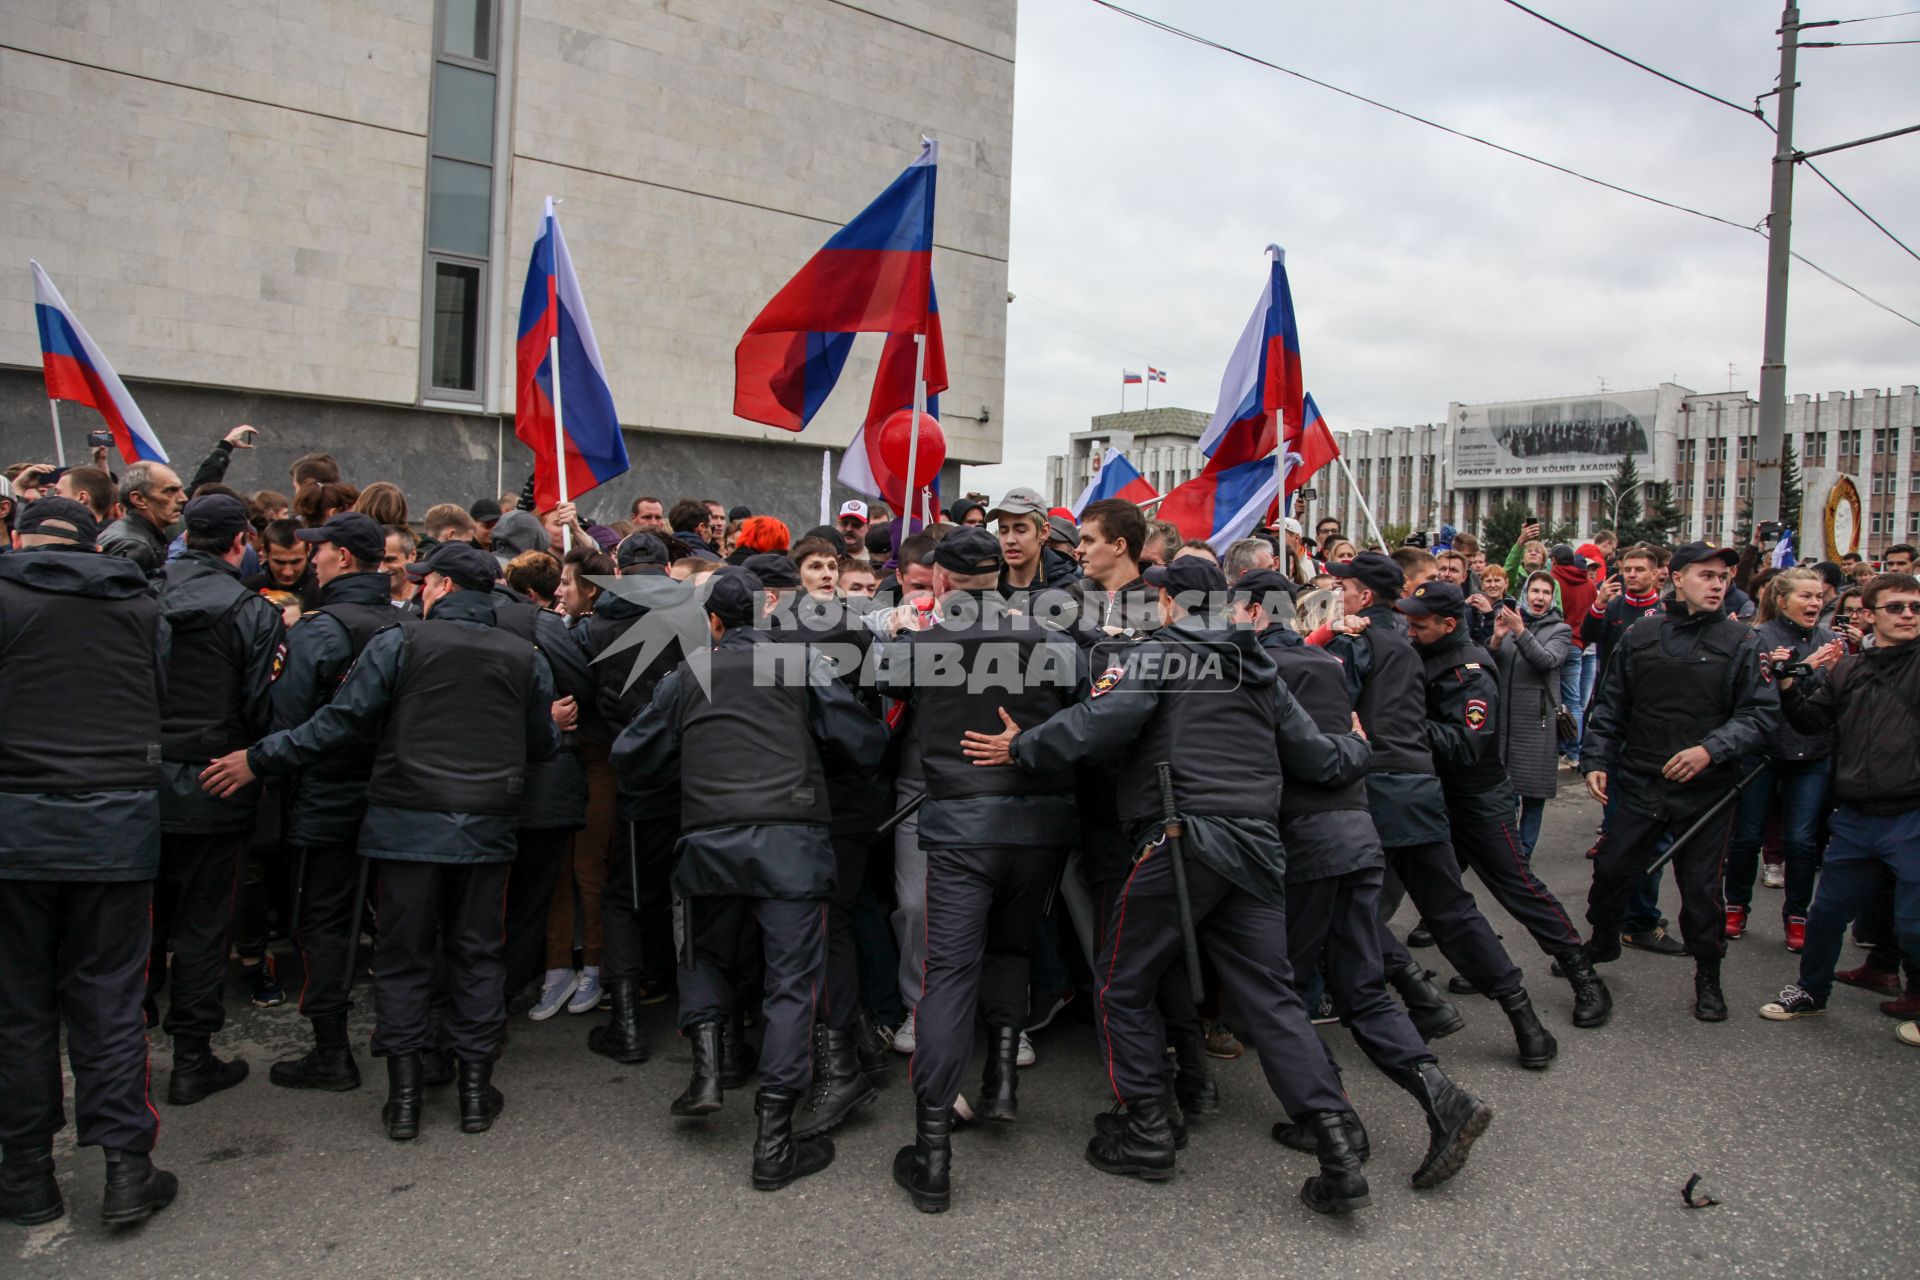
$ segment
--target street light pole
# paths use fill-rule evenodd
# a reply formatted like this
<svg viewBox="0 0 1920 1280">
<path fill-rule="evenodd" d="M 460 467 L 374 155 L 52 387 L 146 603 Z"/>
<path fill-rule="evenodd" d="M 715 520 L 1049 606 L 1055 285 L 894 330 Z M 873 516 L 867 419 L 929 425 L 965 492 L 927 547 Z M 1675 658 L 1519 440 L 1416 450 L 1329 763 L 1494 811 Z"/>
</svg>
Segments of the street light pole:
<svg viewBox="0 0 1920 1280">
<path fill-rule="evenodd" d="M 1620 526 L 1619 512 L 1621 503 L 1628 494 L 1645 486 L 1649 482 L 1640 480 L 1622 490 L 1613 491 L 1613 486 L 1609 482 L 1608 489 L 1613 492 L 1612 509 L 1612 527 L 1617 537 Z"/>
<path fill-rule="evenodd" d="M 1785 352 L 1789 272 L 1791 256 L 1790 232 L 1795 156 L 1792 141 L 1800 10 L 1789 0 L 1782 13 L 1777 145 L 1772 163 L 1771 207 L 1768 222 L 1768 264 L 1762 362 L 1760 371 L 1758 421 L 1753 481 L 1753 516 L 1756 526 L 1780 520 L 1781 478 L 1786 392 Z"/>
</svg>

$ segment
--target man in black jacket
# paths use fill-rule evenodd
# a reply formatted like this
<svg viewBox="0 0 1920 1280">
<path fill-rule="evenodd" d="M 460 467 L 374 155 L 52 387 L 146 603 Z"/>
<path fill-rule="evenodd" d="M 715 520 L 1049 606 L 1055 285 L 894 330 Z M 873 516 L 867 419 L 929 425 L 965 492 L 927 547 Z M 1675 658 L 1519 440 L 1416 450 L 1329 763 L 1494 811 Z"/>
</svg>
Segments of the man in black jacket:
<svg viewBox="0 0 1920 1280">
<path fill-rule="evenodd" d="M 553 683 L 547 661 L 530 643 L 496 626 L 491 596 L 496 561 L 467 544 L 446 543 L 408 570 L 422 580 L 423 622 L 385 630 L 369 641 L 336 696 L 303 724 L 214 761 L 201 777 L 215 796 L 229 794 L 258 775 L 297 772 L 346 747 L 377 744 L 359 852 L 378 861 L 381 916 L 375 957 L 376 1053 L 388 1058 L 389 1098 L 382 1112 L 389 1138 L 408 1141 L 419 1134 L 424 1054 L 436 1040 L 430 1010 L 440 956 L 451 1007 L 445 1029 L 458 1059 L 460 1127 L 471 1134 L 486 1131 L 504 1104 L 490 1077 L 504 1034 L 505 1006 L 501 919 L 526 764 L 551 757 L 558 744 L 552 716 Z M 485 753 L 454 747 L 487 742 Z"/>
<path fill-rule="evenodd" d="M 268 1079 L 281 1087 L 347 1091 L 361 1084 L 347 1030 L 353 976 L 347 969 L 351 930 L 362 862 L 355 851 L 373 765 L 372 746 L 346 747 L 297 772 L 287 808 L 286 843 L 297 851 L 293 940 L 304 969 L 299 1011 L 312 1023 L 315 1046 L 308 1054 L 272 1064 Z M 364 513 L 343 511 L 316 528 L 298 530 L 296 540 L 311 545 L 311 570 L 320 590 L 320 608 L 304 614 L 287 634 L 285 666 L 272 687 L 272 732 L 301 726 L 332 699 L 368 642 L 383 629 L 413 621 L 390 605 L 391 582 L 380 567 L 385 547 L 383 529 Z M 452 1069 L 436 1062 L 428 1074 L 443 1081 Z"/>
<path fill-rule="evenodd" d="M 1620 798 L 1595 864 L 1587 917 L 1593 932 L 1585 947 L 1591 960 L 1605 963 L 1620 955 L 1620 924 L 1628 891 L 1650 866 L 1662 837 L 1684 832 L 1737 780 L 1736 763 L 1768 742 L 1779 722 L 1779 698 L 1752 630 L 1726 616 L 1722 605 L 1738 553 L 1694 541 L 1676 550 L 1671 562 L 1675 595 L 1662 610 L 1631 625 L 1603 676 L 1583 728 L 1580 756 L 1589 791 L 1603 805 L 1616 788 Z M 1672 861 L 1682 896 L 1682 938 L 1696 962 L 1695 1016 L 1703 1021 L 1723 1021 L 1728 1016 L 1719 978 L 1726 945 L 1721 869 L 1735 814 L 1731 807 L 1714 826 L 1680 847 Z"/>
<path fill-rule="evenodd" d="M 157 578 L 165 565 L 169 539 L 168 531 L 179 518 L 187 494 L 176 472 L 163 463 L 142 461 L 130 465 L 120 481 L 120 500 L 126 514 L 100 532 L 100 548 L 104 553 L 131 558 L 149 578 Z"/>
<path fill-rule="evenodd" d="M 0 850 L 0 1056 L 0 1217 L 27 1225 L 52 1221 L 65 1212 L 52 1161 L 53 1136 L 65 1125 L 59 1057 L 63 1022 L 74 1076 L 79 1145 L 105 1147 L 108 1179 L 102 1215 L 110 1226 L 139 1221 L 172 1202 L 176 1180 L 150 1163 L 159 1123 L 149 1097 L 148 1045 L 143 1010 L 153 882 L 161 862 L 159 747 L 168 647 L 168 629 L 143 573 L 131 561 L 94 552 L 99 526 L 84 505 L 51 496 L 28 504 L 16 515 L 12 553 L 0 557 L 0 725 Z"/>
<path fill-rule="evenodd" d="M 832 892 L 835 861 L 829 834 L 828 769 L 873 770 L 887 747 L 885 726 L 866 712 L 818 654 L 759 629 L 767 594 L 757 578 L 743 569 L 723 568 L 709 579 L 705 608 L 713 648 L 698 650 L 659 684 L 646 710 L 616 738 L 611 757 L 624 789 L 645 790 L 677 777 L 683 818 L 673 882 L 684 907 L 689 962 L 680 967 L 680 1024 L 693 1049 L 694 1075 L 673 1108 L 677 1116 L 703 1116 L 721 1108 L 721 1028 L 731 1015 L 735 943 L 750 921 L 759 925 L 765 969 L 764 1034 L 751 1181 L 756 1190 L 777 1190 L 830 1164 L 834 1154 L 829 1138 L 795 1139 L 792 1121 L 811 1079 L 811 1031 L 826 947 L 824 902 Z"/>
<path fill-rule="evenodd" d="M 168 1102 L 187 1106 L 243 1081 L 249 1072 L 243 1059 L 224 1063 L 211 1052 L 210 1039 L 225 1026 L 224 989 L 237 884 L 254 826 L 259 787 L 251 786 L 215 800 L 198 786 L 198 775 L 208 762 L 264 735 L 271 717 L 270 688 L 284 656 L 284 627 L 278 608 L 240 584 L 239 568 L 251 531 L 244 502 L 222 493 L 193 499 L 185 509 L 186 551 L 164 567 L 158 596 L 172 635 L 166 696 L 162 710 L 162 854 L 155 907 L 156 952 L 172 951 L 169 1001 L 163 1027 L 174 1043 Z"/>
<path fill-rule="evenodd" d="M 1821 1013 L 1827 1004 L 1846 928 L 1884 881 L 1883 868 L 1893 873 L 1895 899 L 1893 916 L 1902 951 L 1911 960 L 1920 957 L 1920 642 L 1920 580 L 1909 574 L 1883 574 L 1868 582 L 1862 599 L 1873 612 L 1874 646 L 1845 657 L 1843 642 L 1832 641 L 1810 656 L 1807 664 L 1826 672 L 1809 678 L 1781 677 L 1784 716 L 1799 734 L 1821 734 L 1845 726 L 1834 738 L 1833 786 L 1840 803 L 1829 820 L 1829 840 L 1807 923 L 1797 982 L 1784 988 L 1777 1001 L 1761 1008 L 1762 1017 L 1782 1021 Z M 1920 1025 L 1906 1021 L 1896 1032 L 1905 1043 L 1920 1044 Z"/>
</svg>

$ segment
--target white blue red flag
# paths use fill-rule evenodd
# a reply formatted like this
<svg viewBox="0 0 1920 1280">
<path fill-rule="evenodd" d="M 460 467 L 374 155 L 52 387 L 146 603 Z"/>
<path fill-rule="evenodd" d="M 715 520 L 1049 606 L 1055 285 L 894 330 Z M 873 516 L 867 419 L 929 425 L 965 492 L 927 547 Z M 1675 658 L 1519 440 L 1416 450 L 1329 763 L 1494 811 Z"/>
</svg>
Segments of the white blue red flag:
<svg viewBox="0 0 1920 1280">
<path fill-rule="evenodd" d="M 1221 545 L 1244 534 L 1277 497 L 1279 475 L 1274 456 L 1283 426 L 1289 439 L 1297 438 L 1304 424 L 1304 392 L 1299 339 L 1282 250 L 1272 245 L 1270 271 L 1255 308 L 1235 348 L 1222 381 L 1218 405 L 1198 446 L 1209 459 L 1199 475 L 1169 493 L 1159 510 L 1159 517 L 1178 525 L 1184 536 L 1207 539 Z"/>
<path fill-rule="evenodd" d="M 904 478 L 889 468 L 878 449 L 879 427 L 893 412 L 912 409 L 915 399 L 914 378 L 916 355 L 913 332 L 890 333 L 880 355 L 866 418 L 846 450 L 839 473 L 841 482 L 857 491 L 886 502 L 903 512 L 909 509 Z M 939 413 L 937 390 L 946 384 L 943 337 L 938 312 L 937 295 L 929 279 L 927 297 L 926 366 L 930 380 L 934 369 L 941 371 L 938 385 L 929 385 L 925 411 L 937 421 Z M 937 475 L 931 483 L 920 488 L 910 502 L 915 521 L 929 505 L 938 506 L 939 485 Z"/>
<path fill-rule="evenodd" d="M 1312 397 L 1309 393 L 1304 398 L 1304 420 L 1298 432 L 1287 435 L 1284 465 L 1285 481 L 1285 496 L 1288 500 L 1317 472 L 1340 456 L 1338 445 Z"/>
<path fill-rule="evenodd" d="M 542 233 L 534 245 L 519 312 L 515 434 L 535 455 L 535 500 L 539 510 L 547 510 L 561 501 L 560 473 L 556 465 L 555 380 L 557 372 L 561 431 L 564 437 L 565 495 L 569 501 L 629 470 L 629 461 L 602 360 L 571 259 L 550 198 L 546 199 Z M 553 366 L 553 339 L 558 336 L 558 371 Z"/>
<path fill-rule="evenodd" d="M 1797 562 L 1794 550 L 1794 530 L 1788 529 L 1783 532 L 1770 555 L 1770 566 L 1781 570 L 1794 567 Z"/>
<path fill-rule="evenodd" d="M 1119 449 L 1109 446 L 1096 473 L 1071 508 L 1076 522 L 1087 506 L 1096 501 L 1113 498 L 1123 499 L 1138 504 L 1143 504 L 1158 496 L 1152 487 L 1133 466 Z"/>
<path fill-rule="evenodd" d="M 1122 369 L 1122 379 L 1123 385 L 1134 385 L 1143 383 L 1143 378 L 1141 374 L 1135 371 Z"/>
<path fill-rule="evenodd" d="M 169 457 L 116 372 L 81 325 L 41 265 L 30 260 L 35 294 L 35 308 L 48 398 L 90 405 L 102 416 L 112 434 L 122 458 L 128 465 L 142 461 L 166 463 Z"/>
</svg>

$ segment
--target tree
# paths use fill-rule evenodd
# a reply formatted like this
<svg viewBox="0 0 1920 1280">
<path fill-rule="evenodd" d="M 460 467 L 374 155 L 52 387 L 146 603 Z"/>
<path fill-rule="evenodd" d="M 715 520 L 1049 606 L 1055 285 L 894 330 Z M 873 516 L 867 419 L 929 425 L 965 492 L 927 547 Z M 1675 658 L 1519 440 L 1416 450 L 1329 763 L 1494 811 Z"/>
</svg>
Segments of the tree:
<svg viewBox="0 0 1920 1280">
<path fill-rule="evenodd" d="M 1673 483 L 1669 481 L 1661 481 L 1648 487 L 1649 500 L 1646 514 L 1635 531 L 1636 536 L 1631 543 L 1622 535 L 1622 547 L 1636 543 L 1665 544 L 1673 541 L 1684 522 L 1684 516 L 1675 499 Z"/>
<path fill-rule="evenodd" d="M 1386 545 L 1385 552 L 1389 554 L 1404 544 L 1406 539 L 1412 532 L 1412 524 L 1404 522 L 1390 522 L 1380 526 L 1380 534 Z"/>
<path fill-rule="evenodd" d="M 1640 479 L 1633 455 L 1629 452 L 1623 454 L 1612 480 L 1607 483 L 1605 497 L 1606 506 L 1597 522 L 1597 528 L 1614 530 L 1622 546 L 1631 545 L 1642 539 L 1637 536 L 1642 519 L 1643 508 Z"/>
<path fill-rule="evenodd" d="M 1787 529 L 1799 530 L 1804 499 L 1803 482 L 1791 434 L 1784 434 L 1781 458 L 1780 499 L 1781 524 Z M 1753 500 L 1750 486 L 1749 495 L 1741 500 L 1736 512 L 1735 541 L 1743 543 L 1749 539 L 1753 525 Z"/>
<path fill-rule="evenodd" d="M 1482 521 L 1479 533 L 1480 541 L 1490 563 L 1503 563 L 1520 536 L 1525 525 L 1535 513 L 1529 504 L 1515 500 L 1506 500 Z M 1571 542 L 1575 536 L 1577 526 L 1567 521 L 1555 522 L 1549 519 L 1542 522 L 1540 538 L 1550 546 L 1562 542 Z"/>
</svg>

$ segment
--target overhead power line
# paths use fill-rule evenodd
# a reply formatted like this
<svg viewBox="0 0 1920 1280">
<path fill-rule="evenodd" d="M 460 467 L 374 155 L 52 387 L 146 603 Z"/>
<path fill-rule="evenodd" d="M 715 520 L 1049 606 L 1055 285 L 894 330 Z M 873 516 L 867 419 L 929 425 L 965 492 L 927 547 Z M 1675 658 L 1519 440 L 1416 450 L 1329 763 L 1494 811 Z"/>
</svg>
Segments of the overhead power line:
<svg viewBox="0 0 1920 1280">
<path fill-rule="evenodd" d="M 1503 0 L 1509 5 L 1601 51 L 1682 89 L 1745 115 L 1765 119 L 1758 106 L 1746 107 L 1668 74 L 1583 34 L 1516 0 Z"/>
<path fill-rule="evenodd" d="M 1920 44 L 1920 39 L 1907 39 L 1903 40 L 1867 41 L 1844 42 L 1840 41 L 1816 42 L 1801 42 L 1800 48 L 1875 47 L 1897 45 L 1909 45 Z"/>
<path fill-rule="evenodd" d="M 1894 13 L 1837 20 L 1832 20 L 1829 25 L 1846 25 L 1856 23 L 1876 21 L 1909 16 L 1920 14 L 1920 9 Z"/>
</svg>

